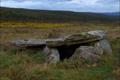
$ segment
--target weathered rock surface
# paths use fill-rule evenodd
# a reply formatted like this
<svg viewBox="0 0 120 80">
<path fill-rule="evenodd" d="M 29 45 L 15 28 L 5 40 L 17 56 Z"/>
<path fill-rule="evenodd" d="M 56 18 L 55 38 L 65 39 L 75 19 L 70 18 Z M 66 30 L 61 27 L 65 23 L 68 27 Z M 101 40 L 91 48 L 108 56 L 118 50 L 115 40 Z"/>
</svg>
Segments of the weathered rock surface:
<svg viewBox="0 0 120 80">
<path fill-rule="evenodd" d="M 107 37 L 107 35 L 105 31 L 101 30 L 94 30 L 96 31 L 92 31 L 86 32 L 91 35 L 97 36 L 102 39 Z"/>
<path fill-rule="evenodd" d="M 105 54 L 106 53 L 111 54 L 112 53 L 112 49 L 110 44 L 108 40 L 106 39 L 104 39 L 96 43 L 96 47 L 102 48 Z"/>
<path fill-rule="evenodd" d="M 108 40 L 107 39 L 107 35 L 105 31 L 99 30 L 95 30 L 97 31 L 90 31 L 86 33 L 97 36 L 101 38 L 101 40 L 96 43 L 95 42 L 95 47 L 100 47 L 98 48 L 103 49 L 104 52 L 107 53 L 111 54 L 112 53 L 112 49 L 110 44 Z"/>
<path fill-rule="evenodd" d="M 84 35 L 80 34 L 75 34 L 67 36 L 60 40 L 52 41 L 47 41 L 46 45 L 50 47 L 54 47 L 63 46 L 69 46 L 79 44 L 89 43 L 96 42 L 100 40 L 98 36 L 96 36 L 88 34 Z"/>
<path fill-rule="evenodd" d="M 108 40 L 107 39 L 107 35 L 105 31 L 99 30 L 95 30 L 97 31 L 82 32 L 84 33 L 74 34 L 70 35 L 63 38 L 49 39 L 37 39 L 21 40 L 15 40 L 11 42 L 11 44 L 19 47 L 38 47 L 43 49 L 43 51 L 46 55 L 46 62 L 51 64 L 52 63 L 56 63 L 62 59 L 66 57 L 69 58 L 69 57 L 73 59 L 75 59 L 77 57 L 94 62 L 98 61 L 100 57 L 100 54 L 101 56 L 104 52 L 107 53 L 112 53 L 112 49 Z"/>
<path fill-rule="evenodd" d="M 46 46 L 48 41 L 49 43 L 50 41 L 53 42 L 59 41 L 63 41 L 63 39 L 62 38 L 58 38 L 56 39 L 35 39 L 21 40 L 14 40 L 10 42 L 11 44 L 19 47 L 27 47 L 34 46 L 32 47 L 36 46 L 40 47 L 41 46 Z"/>
<path fill-rule="evenodd" d="M 102 54 L 100 52 L 103 52 L 101 51 L 99 52 L 96 48 L 92 46 L 81 46 L 75 50 L 75 52 L 71 58 L 72 59 L 80 58 L 93 62 L 97 62 L 100 58 L 99 54 Z"/>
<path fill-rule="evenodd" d="M 58 50 L 55 48 L 53 48 L 45 47 L 43 51 L 46 55 L 46 63 L 49 64 L 54 64 L 60 61 L 60 56 Z"/>
<path fill-rule="evenodd" d="M 52 39 L 37 39 L 23 40 L 15 40 L 11 42 L 13 44 L 17 46 L 29 47 L 30 46 L 40 46 L 38 47 L 43 46 L 55 47 L 62 46 L 66 46 L 67 45 L 68 46 L 78 44 L 82 44 L 87 43 L 96 42 L 100 40 L 98 36 L 96 36 L 88 34 L 84 35 L 80 34 L 73 34 L 75 35 L 70 35 L 66 37 L 62 38 Z"/>
</svg>

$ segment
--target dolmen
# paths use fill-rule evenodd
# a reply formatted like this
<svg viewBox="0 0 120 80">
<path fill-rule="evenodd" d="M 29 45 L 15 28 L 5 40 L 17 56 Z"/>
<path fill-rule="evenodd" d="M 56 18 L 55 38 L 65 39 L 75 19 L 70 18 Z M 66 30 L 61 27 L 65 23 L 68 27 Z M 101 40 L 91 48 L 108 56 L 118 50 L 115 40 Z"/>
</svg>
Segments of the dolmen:
<svg viewBox="0 0 120 80">
<path fill-rule="evenodd" d="M 104 53 L 111 54 L 112 52 L 112 51 L 109 41 L 107 39 L 107 35 L 105 31 L 101 30 L 97 30 L 93 31 L 85 32 L 69 35 L 62 38 L 48 39 L 36 39 L 20 40 L 14 40 L 10 42 L 13 45 L 20 48 L 28 48 L 33 47 L 43 49 L 42 52 L 43 50 L 43 52 L 46 56 L 46 61 L 48 64 L 52 64 L 52 63 L 54 64 L 62 60 L 67 59 L 72 59 L 76 58 L 76 56 L 77 54 L 77 57 L 81 57 L 86 60 L 89 60 L 95 62 L 98 60 L 99 60 L 101 54 L 102 55 Z"/>
</svg>

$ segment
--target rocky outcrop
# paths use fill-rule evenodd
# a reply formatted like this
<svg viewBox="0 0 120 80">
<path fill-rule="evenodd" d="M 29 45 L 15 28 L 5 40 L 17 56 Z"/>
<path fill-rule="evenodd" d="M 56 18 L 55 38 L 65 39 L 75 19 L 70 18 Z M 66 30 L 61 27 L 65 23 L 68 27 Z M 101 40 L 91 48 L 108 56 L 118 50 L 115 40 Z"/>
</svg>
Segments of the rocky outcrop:
<svg viewBox="0 0 120 80">
<path fill-rule="evenodd" d="M 91 34 L 86 34 L 84 35 L 80 33 L 81 34 L 76 34 L 70 35 L 58 40 L 54 41 L 47 41 L 46 44 L 47 46 L 52 47 L 66 46 L 69 46 L 78 44 L 82 44 L 89 43 L 96 42 L 100 40 L 98 36 L 90 35 Z"/>
<path fill-rule="evenodd" d="M 103 49 L 104 53 L 108 53 L 111 54 L 112 53 L 112 49 L 110 44 L 108 40 L 107 41 L 107 36 L 105 31 L 99 30 L 95 30 L 97 31 L 89 31 L 88 34 L 94 35 L 99 37 L 101 40 L 95 43 L 95 47 L 98 47 L 99 49 Z"/>
<path fill-rule="evenodd" d="M 82 59 L 89 60 L 95 62 L 99 60 L 101 54 L 102 55 L 104 52 L 107 53 L 111 54 L 112 52 L 112 51 L 109 41 L 108 42 L 107 37 L 106 32 L 105 32 L 101 30 L 95 30 L 97 31 L 82 32 L 84 33 L 74 34 L 70 35 L 63 38 L 51 39 L 39 39 L 35 40 L 37 39 L 23 40 L 15 40 L 10 43 L 12 44 L 19 47 L 37 47 L 42 48 L 44 53 L 45 53 L 47 57 L 46 58 L 46 62 L 49 63 L 57 63 L 61 59 L 70 58 L 68 57 L 72 58 L 75 58 L 75 55 L 79 55 L 76 57 L 84 58 Z"/>
<path fill-rule="evenodd" d="M 55 48 L 50 48 L 46 46 L 43 51 L 45 53 L 46 57 L 46 62 L 47 64 L 51 64 L 56 63 L 60 61 L 60 56 L 58 50 Z"/>
<path fill-rule="evenodd" d="M 15 40 L 10 42 L 16 46 L 29 47 L 33 46 L 31 47 L 36 46 L 34 47 L 39 46 L 37 47 L 44 46 L 54 47 L 65 46 L 69 46 L 78 44 L 82 44 L 87 43 L 96 42 L 100 40 L 98 36 L 90 35 L 91 34 L 86 34 L 84 35 L 80 33 L 81 34 L 75 34 L 67 36 L 63 38 L 51 39 L 36 39 L 22 40 Z"/>
<path fill-rule="evenodd" d="M 108 40 L 106 39 L 104 39 L 100 41 L 95 44 L 95 47 L 97 47 L 103 50 L 105 54 L 106 53 L 111 54 L 112 53 L 112 49 L 110 44 Z"/>
<path fill-rule="evenodd" d="M 75 52 L 71 58 L 73 60 L 79 58 L 92 62 L 96 62 L 100 59 L 100 55 L 102 51 L 101 49 L 101 51 L 96 48 L 97 47 L 89 46 L 81 46 L 75 50 Z"/>
</svg>

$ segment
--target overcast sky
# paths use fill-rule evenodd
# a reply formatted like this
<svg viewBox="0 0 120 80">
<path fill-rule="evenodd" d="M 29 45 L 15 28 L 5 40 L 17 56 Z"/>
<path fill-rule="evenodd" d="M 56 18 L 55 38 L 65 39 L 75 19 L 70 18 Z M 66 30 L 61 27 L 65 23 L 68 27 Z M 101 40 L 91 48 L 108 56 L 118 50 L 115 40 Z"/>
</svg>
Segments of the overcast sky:
<svg viewBox="0 0 120 80">
<path fill-rule="evenodd" d="M 50 10 L 65 10 L 70 11 L 85 12 L 116 12 L 120 11 L 119 8 L 120 10 L 119 6 L 120 8 L 120 0 L 0 0 L 0 6 L 7 7 L 22 8 L 35 9 Z"/>
</svg>

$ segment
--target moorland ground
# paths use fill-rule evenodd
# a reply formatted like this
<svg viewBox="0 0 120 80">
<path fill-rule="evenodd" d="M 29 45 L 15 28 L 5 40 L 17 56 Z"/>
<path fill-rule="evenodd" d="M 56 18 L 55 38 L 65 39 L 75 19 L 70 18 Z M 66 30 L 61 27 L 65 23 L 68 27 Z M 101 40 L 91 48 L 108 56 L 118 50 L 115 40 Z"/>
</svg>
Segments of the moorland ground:
<svg viewBox="0 0 120 80">
<path fill-rule="evenodd" d="M 39 11 L 18 9 L 14 9 L 0 8 L 0 60 L 0 80 L 119 80 L 120 78 L 120 25 L 118 19 L 111 18 L 107 18 L 110 16 L 100 16 L 100 14 L 82 13 L 82 14 L 71 12 L 63 12 L 51 11 L 53 12 L 45 11 Z M 86 31 L 90 31 L 91 30 L 103 30 L 107 31 L 108 39 L 110 41 L 113 51 L 112 55 L 105 54 L 101 56 L 101 60 L 98 63 L 94 64 L 90 62 L 83 60 L 78 60 L 80 59 L 73 61 L 65 60 L 60 62 L 55 65 L 51 65 L 47 66 L 44 65 L 45 57 L 41 50 L 29 50 L 27 49 L 19 50 L 16 48 L 9 45 L 9 41 L 19 39 L 33 39 L 54 38 L 66 36 L 66 35 L 78 33 Z"/>
<path fill-rule="evenodd" d="M 120 29 L 119 25 L 114 24 L 90 23 L 47 23 L 33 22 L 35 23 L 29 22 L 10 22 L 12 21 L 6 22 L 5 21 L 0 24 L 0 44 L 6 46 L 0 46 L 0 80 L 119 80 L 120 78 L 120 67 L 119 63 L 120 57 Z M 32 39 L 51 38 L 62 37 L 66 35 L 83 32 L 83 31 L 96 30 L 100 30 L 104 30 L 108 32 L 108 37 L 113 49 L 113 53 L 111 56 L 106 54 L 105 53 L 102 57 L 102 59 L 99 63 L 95 64 L 92 64 L 85 61 L 69 62 L 69 60 L 66 60 L 57 64 L 58 65 L 51 65 L 46 68 L 45 67 L 43 61 L 44 63 L 44 55 L 41 50 L 34 51 L 30 50 L 24 50 L 20 51 L 15 48 L 10 48 L 12 47 L 8 45 L 9 41 L 16 39 Z"/>
</svg>

